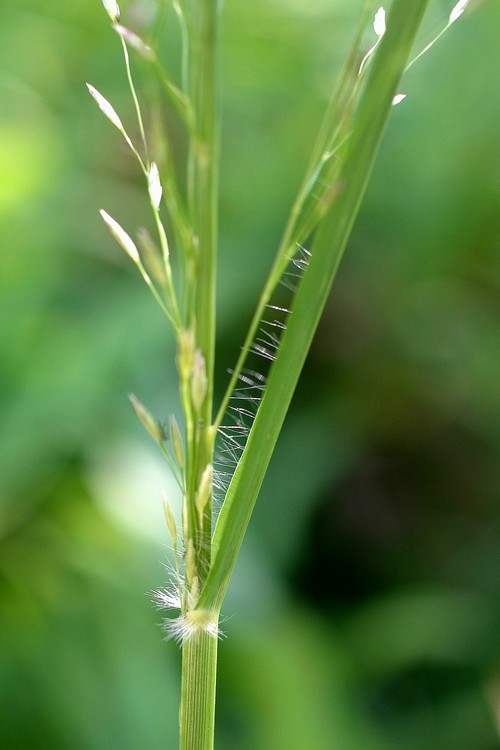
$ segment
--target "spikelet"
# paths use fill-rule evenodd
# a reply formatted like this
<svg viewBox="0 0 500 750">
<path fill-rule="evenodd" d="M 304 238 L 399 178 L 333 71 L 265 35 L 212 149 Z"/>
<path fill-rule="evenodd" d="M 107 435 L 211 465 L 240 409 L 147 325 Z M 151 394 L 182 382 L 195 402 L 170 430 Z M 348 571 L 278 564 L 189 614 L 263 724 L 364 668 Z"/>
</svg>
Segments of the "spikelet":
<svg viewBox="0 0 500 750">
<path fill-rule="evenodd" d="M 174 554 L 177 549 L 177 527 L 174 515 L 169 503 L 165 495 L 164 494 L 163 498 L 163 505 L 165 518 L 168 530 L 172 540 L 174 550 Z"/>
<path fill-rule="evenodd" d="M 183 443 L 181 433 L 176 419 L 174 415 L 170 415 L 170 432 L 174 454 L 177 460 L 179 466 L 181 470 L 184 468 L 184 454 Z"/>
<path fill-rule="evenodd" d="M 451 12 L 449 17 L 448 24 L 450 25 L 456 21 L 462 14 L 465 10 L 468 4 L 469 4 L 469 0 L 460 0 L 454 7 Z"/>
<path fill-rule="evenodd" d="M 148 189 L 151 201 L 156 211 L 158 211 L 160 205 L 162 194 L 162 188 L 158 168 L 155 162 L 152 162 L 148 172 Z"/>
<path fill-rule="evenodd" d="M 116 0 L 102 0 L 103 5 L 111 20 L 115 23 L 119 21 L 120 15 L 120 10 Z"/>
<path fill-rule="evenodd" d="M 208 384 L 205 361 L 201 350 L 197 349 L 195 352 L 192 371 L 191 386 L 191 397 L 194 408 L 198 411 L 200 411 L 206 396 Z"/>
<path fill-rule="evenodd" d="M 87 82 L 86 84 L 89 92 L 96 102 L 101 110 L 105 115 L 120 132 L 124 133 L 124 128 L 119 116 L 108 100 L 93 86 Z"/>
<path fill-rule="evenodd" d="M 198 489 L 196 494 L 195 501 L 200 527 L 203 525 L 203 518 L 204 512 L 212 492 L 213 471 L 213 467 L 210 463 L 205 469 L 201 477 Z"/>
<path fill-rule="evenodd" d="M 163 443 L 166 438 L 165 431 L 156 419 L 155 419 L 134 394 L 129 394 L 129 400 L 139 420 L 151 437 L 158 443 Z"/>
<path fill-rule="evenodd" d="M 133 261 L 137 264 L 140 262 L 140 257 L 136 246 L 131 237 L 125 231 L 105 210 L 101 209 L 99 212 L 112 235 Z"/>
</svg>

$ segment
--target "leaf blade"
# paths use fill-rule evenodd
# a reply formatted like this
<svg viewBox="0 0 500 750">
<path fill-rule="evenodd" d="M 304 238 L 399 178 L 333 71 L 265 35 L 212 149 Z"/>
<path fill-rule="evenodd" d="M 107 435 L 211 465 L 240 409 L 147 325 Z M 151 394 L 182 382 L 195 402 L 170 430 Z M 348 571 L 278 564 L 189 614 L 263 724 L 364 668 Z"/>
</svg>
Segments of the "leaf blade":
<svg viewBox="0 0 500 750">
<path fill-rule="evenodd" d="M 369 76 L 354 123 L 340 175 L 341 192 L 322 222 L 315 240 L 309 267 L 302 280 L 295 298 L 289 323 L 271 371 L 261 404 L 251 429 L 245 450 L 236 469 L 217 523 L 213 539 L 213 562 L 197 606 L 220 609 L 255 503 L 310 345 L 332 285 L 344 250 L 364 194 L 397 88 L 428 0 L 415 0 L 409 8 L 407 0 L 395 0 L 387 24 L 387 31 L 373 60 Z"/>
</svg>

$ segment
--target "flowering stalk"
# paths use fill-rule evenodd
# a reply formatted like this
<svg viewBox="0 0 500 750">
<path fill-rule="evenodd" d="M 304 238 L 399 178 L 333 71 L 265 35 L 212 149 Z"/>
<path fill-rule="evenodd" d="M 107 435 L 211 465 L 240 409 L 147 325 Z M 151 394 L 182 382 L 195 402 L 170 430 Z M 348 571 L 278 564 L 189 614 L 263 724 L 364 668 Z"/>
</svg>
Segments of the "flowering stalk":
<svg viewBox="0 0 500 750">
<path fill-rule="evenodd" d="M 198 0 L 187 20 L 191 30 L 188 63 L 188 94 L 192 110 L 192 125 L 188 162 L 188 206 L 192 231 L 188 268 L 188 300 L 189 328 L 194 335 L 189 394 L 182 386 L 188 425 L 186 436 L 188 456 L 185 523 L 186 573 L 192 596 L 189 609 L 178 622 L 182 644 L 182 665 L 180 727 L 180 750 L 212 750 L 214 739 L 218 614 L 197 608 L 197 598 L 210 568 L 211 559 L 212 511 L 212 468 L 216 432 L 212 429 L 212 412 L 214 381 L 216 258 L 217 250 L 218 174 L 218 154 L 219 126 L 217 73 L 219 5 L 218 0 Z"/>
<path fill-rule="evenodd" d="M 376 11 L 373 24 L 376 41 L 364 55 L 360 46 L 368 19 L 376 7 L 374 0 L 367 0 L 359 29 L 316 140 L 308 166 L 234 372 L 217 413 L 213 417 L 219 126 L 217 71 L 220 0 L 173 0 L 183 36 L 183 79 L 181 88 L 171 82 L 153 49 L 120 22 L 119 6 L 112 0 L 102 2 L 121 41 L 140 139 L 139 147 L 133 142 L 113 106 L 90 84 L 89 93 L 112 124 L 120 131 L 143 172 L 157 236 L 156 242 L 145 229 L 138 232 L 138 243 L 103 209 L 100 213 L 109 231 L 133 261 L 173 329 L 176 340 L 180 398 L 184 416 L 184 435 L 173 416 L 167 428 L 158 422 L 134 395 L 130 399 L 137 416 L 164 455 L 182 492 L 182 536 L 167 498 L 163 497 L 165 518 L 173 549 L 172 582 L 153 596 L 159 609 L 180 609 L 180 616 L 164 621 L 165 634 L 182 645 L 182 675 L 180 721 L 180 750 L 213 750 L 214 739 L 216 672 L 220 612 L 229 581 L 262 482 L 305 359 L 356 216 L 392 105 L 405 98 L 396 92 L 428 0 L 394 0 L 387 21 L 383 6 Z M 162 180 L 158 164 L 152 157 L 140 104 L 133 81 L 127 44 L 152 65 L 185 126 L 189 145 L 185 199 L 172 171 Z M 215 438 L 239 380 L 263 393 L 245 446 L 230 438 L 229 452 L 237 458 L 237 465 L 213 531 L 212 497 Z M 263 341 L 255 338 L 262 316 L 291 259 L 300 277 L 296 293 L 286 322 L 270 321 L 275 330 Z M 252 348 L 273 361 L 268 380 L 255 373 L 245 374 L 246 357 Z M 462 15 L 469 0 L 460 0 L 451 11 L 446 29 Z M 168 238 L 161 214 L 165 202 L 175 237 Z M 171 243 L 179 258 L 174 279 L 171 263 Z M 308 240 L 312 251 L 302 248 L 302 257 L 294 258 L 297 246 Z M 252 414 L 250 409 L 236 408 L 238 416 Z"/>
</svg>

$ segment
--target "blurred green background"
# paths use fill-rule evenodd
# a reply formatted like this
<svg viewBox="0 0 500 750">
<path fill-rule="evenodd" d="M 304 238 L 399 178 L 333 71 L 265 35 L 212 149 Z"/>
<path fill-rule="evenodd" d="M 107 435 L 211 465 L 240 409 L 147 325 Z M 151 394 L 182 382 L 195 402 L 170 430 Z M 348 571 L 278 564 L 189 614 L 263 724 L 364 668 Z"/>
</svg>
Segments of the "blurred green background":
<svg viewBox="0 0 500 750">
<path fill-rule="evenodd" d="M 218 750 L 492 750 L 499 746 L 500 684 L 499 372 L 500 210 L 500 4 L 494 0 L 477 4 L 408 75 L 402 87 L 409 97 L 394 110 L 367 196 L 274 459 L 225 605 L 218 705 Z M 177 647 L 164 643 L 148 591 L 165 583 L 168 541 L 162 516 L 160 489 L 173 495 L 172 481 L 129 407 L 126 394 L 133 390 L 161 419 L 178 408 L 172 342 L 158 311 L 127 258 L 108 236 L 96 211 L 103 206 L 131 231 L 148 216 L 142 181 L 120 138 L 87 95 L 84 81 L 91 81 L 131 123 L 132 117 L 118 41 L 98 0 L 3 0 L 0 9 L 0 739 L 7 750 L 156 750 L 176 747 L 179 656 Z M 224 388 L 306 161 L 319 118 L 352 33 L 360 3 L 347 0 L 225 0 L 218 382 Z M 153 0 L 122 1 L 122 22 L 146 35 L 158 7 Z M 421 32 L 420 49 L 444 23 L 453 3 L 435 0 Z M 166 9 L 165 57 L 174 66 L 177 53 L 174 18 Z M 154 99 L 157 86 L 141 64 L 135 67 L 144 97 Z"/>
</svg>

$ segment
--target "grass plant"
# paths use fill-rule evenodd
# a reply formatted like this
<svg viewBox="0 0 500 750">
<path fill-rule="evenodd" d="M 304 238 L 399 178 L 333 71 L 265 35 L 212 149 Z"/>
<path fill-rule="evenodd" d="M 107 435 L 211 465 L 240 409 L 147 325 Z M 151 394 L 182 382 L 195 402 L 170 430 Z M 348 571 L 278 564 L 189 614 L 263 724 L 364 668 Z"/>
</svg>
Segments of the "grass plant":
<svg viewBox="0 0 500 750">
<path fill-rule="evenodd" d="M 217 0 L 171 0 L 178 19 L 182 47 L 181 82 L 175 82 L 164 67 L 158 51 L 127 27 L 114 0 L 102 2 L 120 40 L 136 118 L 137 139 L 132 137 L 112 105 L 91 84 L 88 89 L 102 111 L 122 135 L 142 171 L 157 237 L 140 230 L 136 240 L 106 211 L 100 210 L 105 224 L 133 262 L 162 311 L 176 341 L 180 399 L 184 421 L 181 428 L 173 416 L 166 428 L 132 395 L 131 402 L 136 414 L 164 455 L 183 495 L 181 530 L 168 500 L 164 498 L 166 523 L 173 549 L 172 581 L 154 596 L 159 607 L 180 612 L 165 621 L 165 633 L 182 647 L 182 679 L 180 715 L 180 750 L 211 750 L 214 745 L 216 677 L 219 621 L 227 587 L 263 480 L 305 360 L 358 212 L 391 108 L 402 100 L 399 81 L 411 61 L 412 49 L 428 0 L 393 0 L 388 16 L 373 0 L 364 3 L 354 39 L 311 152 L 311 156 L 245 340 L 220 404 L 214 405 L 214 358 L 216 335 L 216 273 L 218 234 L 218 181 L 220 122 L 219 91 L 219 56 L 222 3 Z M 183 179 L 178 179 L 171 158 L 160 171 L 148 134 L 129 59 L 129 49 L 150 63 L 184 130 L 187 145 Z M 464 12 L 468 1 L 461 0 L 451 11 L 446 29 Z M 290 290 L 288 303 L 274 301 L 280 281 Z M 214 513 L 214 487 L 222 493 L 220 512 Z M 257 354 L 269 372 L 250 363 Z M 162 150 L 168 155 L 173 149 L 167 138 Z M 373 36 L 372 45 L 366 48 L 367 29 Z"/>
</svg>

